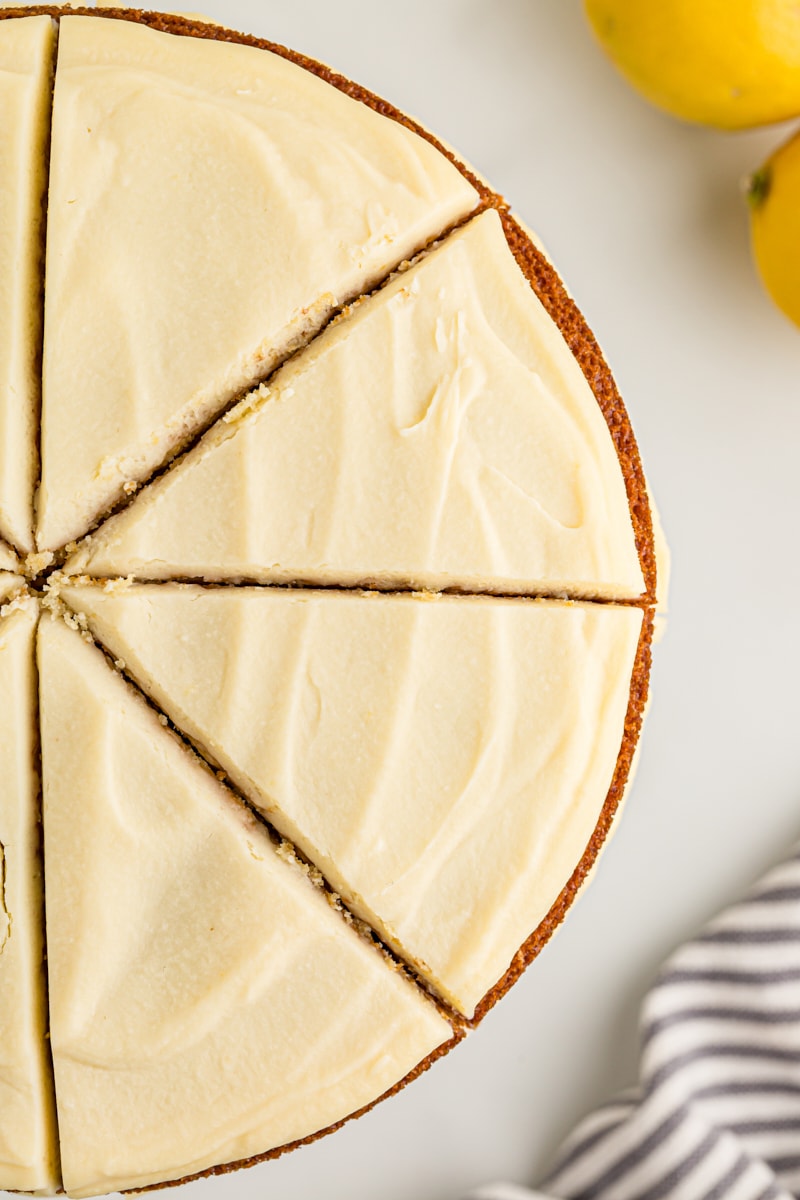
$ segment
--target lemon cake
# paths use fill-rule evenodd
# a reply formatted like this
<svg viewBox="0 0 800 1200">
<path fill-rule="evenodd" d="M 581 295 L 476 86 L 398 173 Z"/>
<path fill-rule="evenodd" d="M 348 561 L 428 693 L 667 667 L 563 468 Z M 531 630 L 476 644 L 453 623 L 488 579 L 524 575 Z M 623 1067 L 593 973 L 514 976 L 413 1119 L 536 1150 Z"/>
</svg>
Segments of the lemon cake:
<svg viewBox="0 0 800 1200">
<path fill-rule="evenodd" d="M 194 19 L 122 9 L 0 6 L 0 82 L 9 119 L 0 132 L 0 276 L 5 313 L 0 361 L 0 693 L 10 715 L 0 736 L 0 1188 L 85 1196 L 164 1185 L 269 1159 L 331 1131 L 405 1085 L 475 1028 L 551 937 L 594 868 L 631 778 L 647 699 L 654 620 L 665 582 L 645 477 L 627 414 L 597 344 L 549 261 L 496 193 L 426 129 L 351 81 L 292 51 Z"/>
</svg>

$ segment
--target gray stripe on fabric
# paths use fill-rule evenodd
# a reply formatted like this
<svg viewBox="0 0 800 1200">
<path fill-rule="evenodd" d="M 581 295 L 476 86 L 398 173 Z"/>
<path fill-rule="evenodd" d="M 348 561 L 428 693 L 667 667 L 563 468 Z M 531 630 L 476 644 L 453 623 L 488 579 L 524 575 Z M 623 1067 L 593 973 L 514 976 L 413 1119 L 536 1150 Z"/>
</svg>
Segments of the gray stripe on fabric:
<svg viewBox="0 0 800 1200">
<path fill-rule="evenodd" d="M 570 1150 L 560 1163 L 558 1169 L 559 1173 L 572 1165 L 598 1146 L 610 1135 L 618 1130 L 622 1121 L 616 1117 L 609 1119 L 609 1123 L 601 1128 L 595 1130 Z"/>
<path fill-rule="evenodd" d="M 639 1165 L 671 1135 L 686 1119 L 686 1110 L 681 1106 L 678 1110 L 673 1112 L 636 1146 L 629 1150 L 615 1163 L 594 1180 L 588 1189 L 572 1196 L 570 1200 L 589 1200 L 617 1182 L 632 1169 Z M 549 1179 L 555 1181 L 565 1168 L 560 1167 Z"/>
<path fill-rule="evenodd" d="M 596 1110 L 591 1116 L 599 1116 L 608 1109 L 608 1123 L 582 1138 L 574 1145 L 569 1148 L 564 1156 L 560 1158 L 557 1166 L 547 1180 L 551 1180 L 571 1166 L 618 1128 L 622 1122 L 640 1101 L 641 1097 L 638 1089 L 627 1089 L 623 1095 Z M 613 1109 L 622 1110 L 627 1107 L 627 1111 L 614 1112 Z"/>
<path fill-rule="evenodd" d="M 647 1045 L 655 1036 L 667 1028 L 697 1020 L 711 1020 L 728 1021 L 766 1025 L 779 1025 L 800 1024 L 800 1009 L 766 1009 L 731 1007 L 719 1005 L 697 1006 L 678 1010 L 655 1019 L 644 1028 L 642 1035 L 643 1044 Z"/>
<path fill-rule="evenodd" d="M 660 1085 L 671 1078 L 685 1067 L 708 1059 L 737 1058 L 782 1063 L 789 1065 L 800 1064 L 800 1050 L 792 1051 L 777 1047 L 766 1047 L 755 1044 L 747 1045 L 732 1043 L 713 1043 L 708 1045 L 690 1050 L 674 1057 L 651 1075 L 648 1080 L 646 1091 L 648 1095 L 657 1090 Z"/>
<path fill-rule="evenodd" d="M 755 904 L 795 901 L 800 901 L 800 885 L 778 885 L 757 893 L 739 907 L 738 912 L 743 907 Z"/>
<path fill-rule="evenodd" d="M 692 944 L 794 944 L 800 943 L 800 929 L 795 929 L 788 927 L 772 927 L 774 928 L 714 930 L 699 934 L 694 940 Z"/>
<path fill-rule="evenodd" d="M 594 1150 L 608 1137 L 619 1129 L 621 1122 L 615 1120 L 605 1126 L 582 1139 L 575 1145 L 570 1148 L 564 1156 L 560 1158 L 556 1168 L 543 1182 L 542 1187 L 549 1191 L 554 1185 L 555 1180 L 564 1172 L 568 1170 L 578 1163 L 589 1153 Z"/>
<path fill-rule="evenodd" d="M 710 968 L 676 968 L 665 972 L 659 976 L 653 990 L 657 991 L 663 987 L 680 984 L 711 983 L 752 985 L 756 986 L 800 981 L 800 968 L 789 968 L 766 970 L 734 970 Z"/>
<path fill-rule="evenodd" d="M 785 1156 L 769 1157 L 769 1164 L 776 1173 L 795 1171 L 800 1170 L 800 1154 Z"/>
<path fill-rule="evenodd" d="M 726 1123 L 726 1128 L 735 1134 L 748 1135 L 755 1135 L 763 1133 L 775 1133 L 800 1132 L 800 1118 L 773 1118 L 775 1119 L 754 1120 Z"/>
<path fill-rule="evenodd" d="M 795 1083 L 788 1081 L 758 1080 L 754 1081 L 715 1084 L 696 1089 L 693 1093 L 692 1099 L 705 1099 L 720 1096 L 755 1095 L 785 1095 L 800 1096 L 800 1082 Z"/>
<path fill-rule="evenodd" d="M 703 1200 L 723 1200 L 732 1186 L 740 1180 L 752 1164 L 744 1154 L 741 1152 L 736 1162 L 725 1173 L 714 1187 L 704 1195 Z"/>
<path fill-rule="evenodd" d="M 637 1194 L 636 1200 L 662 1200 L 670 1195 L 681 1182 L 703 1163 L 718 1142 L 719 1138 L 719 1131 L 715 1129 L 708 1132 L 702 1140 L 688 1156 L 674 1167 L 660 1182 Z"/>
</svg>

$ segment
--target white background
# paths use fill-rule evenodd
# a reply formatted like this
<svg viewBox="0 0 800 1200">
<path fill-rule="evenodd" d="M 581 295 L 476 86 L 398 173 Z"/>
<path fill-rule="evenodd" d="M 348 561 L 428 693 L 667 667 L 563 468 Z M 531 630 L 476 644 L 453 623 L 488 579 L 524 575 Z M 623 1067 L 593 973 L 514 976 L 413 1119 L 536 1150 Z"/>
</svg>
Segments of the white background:
<svg viewBox="0 0 800 1200">
<path fill-rule="evenodd" d="M 578 0 L 204 0 L 204 12 L 222 23 L 279 41 L 327 62 L 421 119 L 477 166 L 540 235 L 606 351 L 628 406 L 669 536 L 675 559 L 669 632 L 657 655 L 654 701 L 638 780 L 623 822 L 593 884 L 557 938 L 476 1034 L 403 1094 L 336 1135 L 272 1164 L 184 1189 L 188 1200 L 273 1196 L 285 1200 L 457 1200 L 469 1188 L 497 1177 L 533 1183 L 577 1118 L 636 1077 L 638 1003 L 663 956 L 800 837 L 800 638 L 798 634 L 800 483 L 800 336 L 763 297 L 748 256 L 746 213 L 739 182 L 788 131 L 729 136 L 683 126 L 649 108 L 621 82 L 590 39 Z"/>
</svg>

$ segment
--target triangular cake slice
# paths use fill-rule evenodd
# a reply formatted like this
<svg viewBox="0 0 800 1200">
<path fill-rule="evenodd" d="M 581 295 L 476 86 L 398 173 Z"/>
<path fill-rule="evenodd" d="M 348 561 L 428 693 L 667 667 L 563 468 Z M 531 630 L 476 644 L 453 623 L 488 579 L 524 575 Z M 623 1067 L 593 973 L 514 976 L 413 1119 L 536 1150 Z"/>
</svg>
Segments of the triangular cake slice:
<svg viewBox="0 0 800 1200">
<path fill-rule="evenodd" d="M 332 327 L 215 429 L 188 456 L 82 547 L 67 569 L 96 575 L 348 585 L 626 598 L 642 596 L 644 584 L 623 472 L 606 420 L 576 360 L 514 260 L 496 212 L 483 214 Z"/>
<path fill-rule="evenodd" d="M 280 856 L 263 827 L 172 734 L 103 657 L 59 618 L 44 618 L 39 642 L 51 1028 L 64 1186 L 71 1196 L 85 1196 L 183 1178 L 214 1166 L 251 1158 L 327 1129 L 394 1088 L 454 1034 L 427 997 L 345 921 L 289 855 Z"/>
<path fill-rule="evenodd" d="M 277 53 L 213 38 L 179 36 L 109 17 L 67 16 L 61 20 L 55 95 L 48 227 L 44 365 L 43 478 L 39 501 L 38 548 L 54 550 L 80 535 L 136 481 L 144 479 L 195 431 L 243 391 L 256 385 L 297 342 L 318 330 L 335 307 L 356 296 L 478 204 L 478 192 L 440 150 L 421 136 Z"/>
<path fill-rule="evenodd" d="M 40 394 L 38 359 L 41 348 L 41 272 L 43 267 L 42 220 L 47 139 L 49 135 L 50 92 L 54 47 L 54 25 L 49 15 L 0 20 L 0 231 L 0 491 L 0 534 L 26 553 L 33 550 L 33 491 L 37 468 L 36 437 Z"/>
<path fill-rule="evenodd" d="M 518 948 L 546 916 L 584 854 L 605 804 L 624 742 L 642 615 L 640 608 L 480 597 L 439 597 L 158 584 L 105 590 L 101 586 L 66 587 L 61 594 L 151 697 L 286 837 L 295 841 L 353 907 L 453 1005 L 468 1017 L 506 972 Z"/>
<path fill-rule="evenodd" d="M 46 1192 L 58 1187 L 57 1153 L 52 1094 L 52 1077 L 46 1038 L 46 1008 L 43 951 L 44 920 L 40 847 L 38 779 L 35 764 L 35 734 L 36 712 L 34 649 L 37 608 L 32 600 L 0 618 L 0 806 L 0 1114 L 0 1190 Z M 4 581 L 0 578 L 0 602 L 5 599 Z"/>
</svg>

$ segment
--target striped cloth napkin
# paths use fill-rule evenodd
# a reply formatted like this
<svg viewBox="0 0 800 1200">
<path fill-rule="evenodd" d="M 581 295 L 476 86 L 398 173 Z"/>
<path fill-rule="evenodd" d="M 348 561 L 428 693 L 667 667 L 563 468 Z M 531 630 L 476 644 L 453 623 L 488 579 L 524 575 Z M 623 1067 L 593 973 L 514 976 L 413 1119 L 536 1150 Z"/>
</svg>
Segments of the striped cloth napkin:
<svg viewBox="0 0 800 1200">
<path fill-rule="evenodd" d="M 794 1200 L 800 1196 L 800 850 L 789 861 L 771 871 L 745 900 L 723 913 L 665 964 L 644 1004 L 642 1014 L 640 1083 L 586 1119 L 562 1147 L 556 1166 L 537 1192 L 505 1185 L 480 1189 L 469 1200 Z"/>
</svg>

